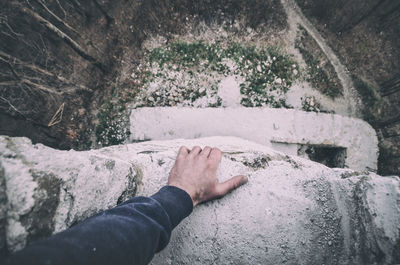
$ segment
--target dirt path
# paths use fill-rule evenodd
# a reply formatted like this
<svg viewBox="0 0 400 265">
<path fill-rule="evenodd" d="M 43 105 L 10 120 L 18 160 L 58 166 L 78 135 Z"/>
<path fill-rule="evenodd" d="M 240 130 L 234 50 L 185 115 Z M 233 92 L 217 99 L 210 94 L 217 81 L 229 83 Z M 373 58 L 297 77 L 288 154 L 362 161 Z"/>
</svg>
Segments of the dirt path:
<svg viewBox="0 0 400 265">
<path fill-rule="evenodd" d="M 339 79 L 343 86 L 343 99 L 336 99 L 339 101 L 344 100 L 347 106 L 347 115 L 354 117 L 362 118 L 361 109 L 362 111 L 362 105 L 361 100 L 358 94 L 353 85 L 352 80 L 345 66 L 341 63 L 339 59 L 323 38 L 318 31 L 306 17 L 305 17 L 300 8 L 294 0 L 281 0 L 282 4 L 284 7 L 288 17 L 288 22 L 291 32 L 290 37 L 294 43 L 296 37 L 296 33 L 298 24 L 304 27 L 307 31 L 317 43 L 321 49 L 325 54 L 333 66 L 337 74 Z"/>
</svg>

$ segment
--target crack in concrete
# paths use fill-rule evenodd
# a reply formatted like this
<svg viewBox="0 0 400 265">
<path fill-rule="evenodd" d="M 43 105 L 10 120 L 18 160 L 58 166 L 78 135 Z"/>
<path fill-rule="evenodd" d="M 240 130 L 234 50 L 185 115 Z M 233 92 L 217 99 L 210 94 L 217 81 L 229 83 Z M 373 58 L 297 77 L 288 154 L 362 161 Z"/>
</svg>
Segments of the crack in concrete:
<svg viewBox="0 0 400 265">
<path fill-rule="evenodd" d="M 216 207 L 214 207 L 213 210 L 213 212 L 215 220 L 215 224 L 216 228 L 215 227 L 215 232 L 212 239 L 212 253 L 214 258 L 212 263 L 210 264 L 218 264 L 218 261 L 220 257 L 220 253 L 217 245 L 219 245 L 217 238 L 218 233 L 219 231 L 219 227 L 217 211 Z"/>
</svg>

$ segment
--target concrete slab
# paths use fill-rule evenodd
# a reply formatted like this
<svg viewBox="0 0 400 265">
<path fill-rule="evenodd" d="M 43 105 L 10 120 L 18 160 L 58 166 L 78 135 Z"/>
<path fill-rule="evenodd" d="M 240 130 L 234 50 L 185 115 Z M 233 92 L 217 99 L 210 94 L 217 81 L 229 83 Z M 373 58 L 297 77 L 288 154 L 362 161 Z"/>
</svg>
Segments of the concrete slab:
<svg viewBox="0 0 400 265">
<path fill-rule="evenodd" d="M 359 119 L 332 114 L 317 113 L 288 109 L 254 108 L 186 108 L 174 107 L 158 108 L 141 108 L 132 110 L 130 118 L 130 141 L 153 140 L 161 140 L 181 138 L 190 139 L 209 136 L 236 136 L 272 147 L 282 152 L 289 152 L 288 154 L 293 155 L 295 146 L 305 144 L 330 147 L 341 147 L 346 148 L 345 166 L 357 170 L 377 170 L 378 142 L 374 129 L 367 123 Z"/>
</svg>

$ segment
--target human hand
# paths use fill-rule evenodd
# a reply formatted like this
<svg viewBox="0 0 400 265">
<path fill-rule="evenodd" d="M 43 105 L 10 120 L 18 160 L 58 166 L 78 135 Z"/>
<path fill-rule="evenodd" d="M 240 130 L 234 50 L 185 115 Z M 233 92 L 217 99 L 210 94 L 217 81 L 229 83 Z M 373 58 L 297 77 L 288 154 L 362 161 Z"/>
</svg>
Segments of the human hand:
<svg viewBox="0 0 400 265">
<path fill-rule="evenodd" d="M 216 174 L 217 169 L 222 157 L 222 152 L 217 148 L 206 147 L 202 150 L 199 146 L 195 146 L 191 151 L 183 145 L 179 150 L 177 158 L 168 178 L 168 185 L 175 186 L 184 190 L 192 197 L 193 207 L 202 202 L 222 197 L 231 191 L 244 184 L 249 180 L 246 176 L 236 176 L 222 183 L 218 182 Z"/>
</svg>

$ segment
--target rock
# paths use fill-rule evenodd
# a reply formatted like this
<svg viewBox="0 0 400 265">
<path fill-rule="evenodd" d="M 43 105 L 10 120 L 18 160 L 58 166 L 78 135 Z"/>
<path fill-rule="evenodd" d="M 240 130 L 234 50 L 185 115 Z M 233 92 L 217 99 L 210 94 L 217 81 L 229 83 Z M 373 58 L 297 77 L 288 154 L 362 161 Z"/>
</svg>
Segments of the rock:
<svg viewBox="0 0 400 265">
<path fill-rule="evenodd" d="M 399 262 L 398 250 L 400 246 L 400 179 L 396 177 L 382 177 L 372 173 L 361 173 L 346 169 L 332 169 L 306 159 L 288 156 L 261 145 L 235 137 L 214 137 L 190 140 L 150 141 L 81 152 L 73 151 L 58 151 L 39 144 L 35 145 L 25 138 L 0 137 L 0 188 L 6 191 L 6 196 L 0 197 L 0 242 L 7 242 L 7 251 L 14 251 L 21 248 L 28 242 L 34 241 L 66 228 L 100 211 L 114 206 L 135 195 L 151 195 L 166 183 L 169 171 L 174 162 L 179 146 L 209 145 L 219 147 L 224 153 L 217 175 L 221 181 L 238 174 L 249 175 L 249 183 L 219 200 L 203 204 L 195 208 L 193 213 L 174 230 L 170 245 L 153 259 L 152 264 L 350 264 L 390 264 Z"/>
</svg>

